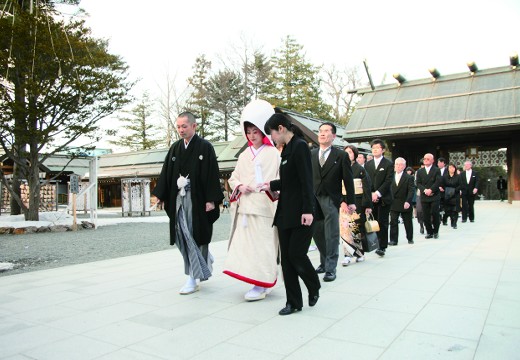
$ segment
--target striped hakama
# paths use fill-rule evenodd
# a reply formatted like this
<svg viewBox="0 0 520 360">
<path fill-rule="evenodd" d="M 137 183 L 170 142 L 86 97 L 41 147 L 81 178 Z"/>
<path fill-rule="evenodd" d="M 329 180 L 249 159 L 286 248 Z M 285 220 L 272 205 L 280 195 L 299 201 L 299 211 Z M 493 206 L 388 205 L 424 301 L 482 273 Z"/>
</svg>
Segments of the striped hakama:
<svg viewBox="0 0 520 360">
<path fill-rule="evenodd" d="M 214 260 L 213 256 L 209 253 L 209 249 L 208 245 L 198 246 L 193 238 L 192 203 L 190 193 L 191 189 L 189 183 L 185 187 L 185 195 L 181 195 L 182 191 L 178 193 L 176 203 L 177 222 L 176 227 L 176 244 L 180 251 L 184 259 L 185 269 L 185 273 L 194 279 L 207 280 L 212 274 L 212 264 Z"/>
</svg>

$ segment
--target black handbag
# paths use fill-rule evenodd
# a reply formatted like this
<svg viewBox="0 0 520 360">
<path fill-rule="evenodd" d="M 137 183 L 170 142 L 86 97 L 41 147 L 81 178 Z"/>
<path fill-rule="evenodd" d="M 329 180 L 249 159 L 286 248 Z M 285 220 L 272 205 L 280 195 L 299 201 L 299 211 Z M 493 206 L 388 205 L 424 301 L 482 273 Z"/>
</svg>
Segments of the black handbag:
<svg viewBox="0 0 520 360">
<path fill-rule="evenodd" d="M 445 190 L 445 199 L 449 199 L 452 198 L 455 194 L 455 188 L 451 187 L 446 187 Z"/>
<path fill-rule="evenodd" d="M 362 241 L 363 250 L 366 252 L 370 252 L 376 250 L 379 246 L 377 233 L 375 232 L 369 232 L 371 233 L 366 233 Z"/>
</svg>

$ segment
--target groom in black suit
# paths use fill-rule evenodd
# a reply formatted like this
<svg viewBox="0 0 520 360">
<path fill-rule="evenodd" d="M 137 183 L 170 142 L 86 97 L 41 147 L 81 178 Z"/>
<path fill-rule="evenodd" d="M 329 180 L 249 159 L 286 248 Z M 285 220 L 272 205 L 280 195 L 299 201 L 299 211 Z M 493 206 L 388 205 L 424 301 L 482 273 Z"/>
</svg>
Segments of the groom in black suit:
<svg viewBox="0 0 520 360">
<path fill-rule="evenodd" d="M 325 273 L 323 280 L 328 282 L 336 280 L 336 271 L 339 255 L 339 211 L 340 207 L 349 213 L 356 210 L 355 203 L 355 196 L 352 171 L 348 154 L 332 146 L 334 140 L 336 136 L 336 125 L 327 122 L 320 125 L 318 138 L 319 148 L 311 150 L 311 159 L 313 174 L 314 191 L 324 216 L 323 220 L 315 221 L 314 239 L 320 253 L 320 264 L 316 270 L 317 273 Z M 346 196 L 342 196 L 342 184 L 345 184 Z"/>
<path fill-rule="evenodd" d="M 412 203 L 415 189 L 413 176 L 409 175 L 404 171 L 406 167 L 406 162 L 404 158 L 400 157 L 395 160 L 394 171 L 394 180 L 391 187 L 393 198 L 390 213 L 390 238 L 389 245 L 398 245 L 399 229 L 398 220 L 400 215 L 402 217 L 405 229 L 407 239 L 409 244 L 413 244 L 413 229 L 412 214 L 413 210 Z"/>
<path fill-rule="evenodd" d="M 423 162 L 425 167 L 418 170 L 416 176 L 417 187 L 420 192 L 420 198 L 423 209 L 424 225 L 427 232 L 426 239 L 433 238 L 437 239 L 439 237 L 440 213 L 440 195 L 439 186 L 441 185 L 442 179 L 439 168 L 433 166 L 434 156 L 429 153 L 424 155 Z"/>
</svg>

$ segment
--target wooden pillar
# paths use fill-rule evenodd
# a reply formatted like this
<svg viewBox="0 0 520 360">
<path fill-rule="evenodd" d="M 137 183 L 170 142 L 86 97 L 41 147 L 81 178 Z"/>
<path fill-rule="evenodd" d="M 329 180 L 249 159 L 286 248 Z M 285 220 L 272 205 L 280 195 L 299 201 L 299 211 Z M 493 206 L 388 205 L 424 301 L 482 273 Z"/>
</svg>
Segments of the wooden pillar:
<svg viewBox="0 0 520 360">
<path fill-rule="evenodd" d="M 520 146 L 519 133 L 515 133 L 511 139 L 510 145 L 507 150 L 508 181 L 508 200 L 511 204 L 512 201 L 520 201 Z"/>
</svg>

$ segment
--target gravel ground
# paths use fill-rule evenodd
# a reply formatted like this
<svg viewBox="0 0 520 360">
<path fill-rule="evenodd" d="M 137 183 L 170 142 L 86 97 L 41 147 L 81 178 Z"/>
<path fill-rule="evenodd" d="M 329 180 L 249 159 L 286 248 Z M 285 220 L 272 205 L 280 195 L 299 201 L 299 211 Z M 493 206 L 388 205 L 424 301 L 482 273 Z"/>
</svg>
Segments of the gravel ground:
<svg viewBox="0 0 520 360">
<path fill-rule="evenodd" d="M 173 248 L 169 244 L 169 228 L 164 211 L 153 215 L 165 217 L 164 222 L 148 223 L 140 222 L 140 217 L 132 218 L 130 222 L 111 225 L 101 226 L 94 230 L 81 230 L 74 232 L 40 233 L 18 235 L 0 235 L 0 262 L 14 263 L 15 267 L 11 270 L 0 272 L 0 276 L 4 276 L 70 265 L 159 251 Z M 214 226 L 214 233 L 212 241 L 223 241 L 229 239 L 230 217 L 228 213 L 223 213 Z M 114 214 L 107 214 L 106 217 L 114 218 Z"/>
</svg>

